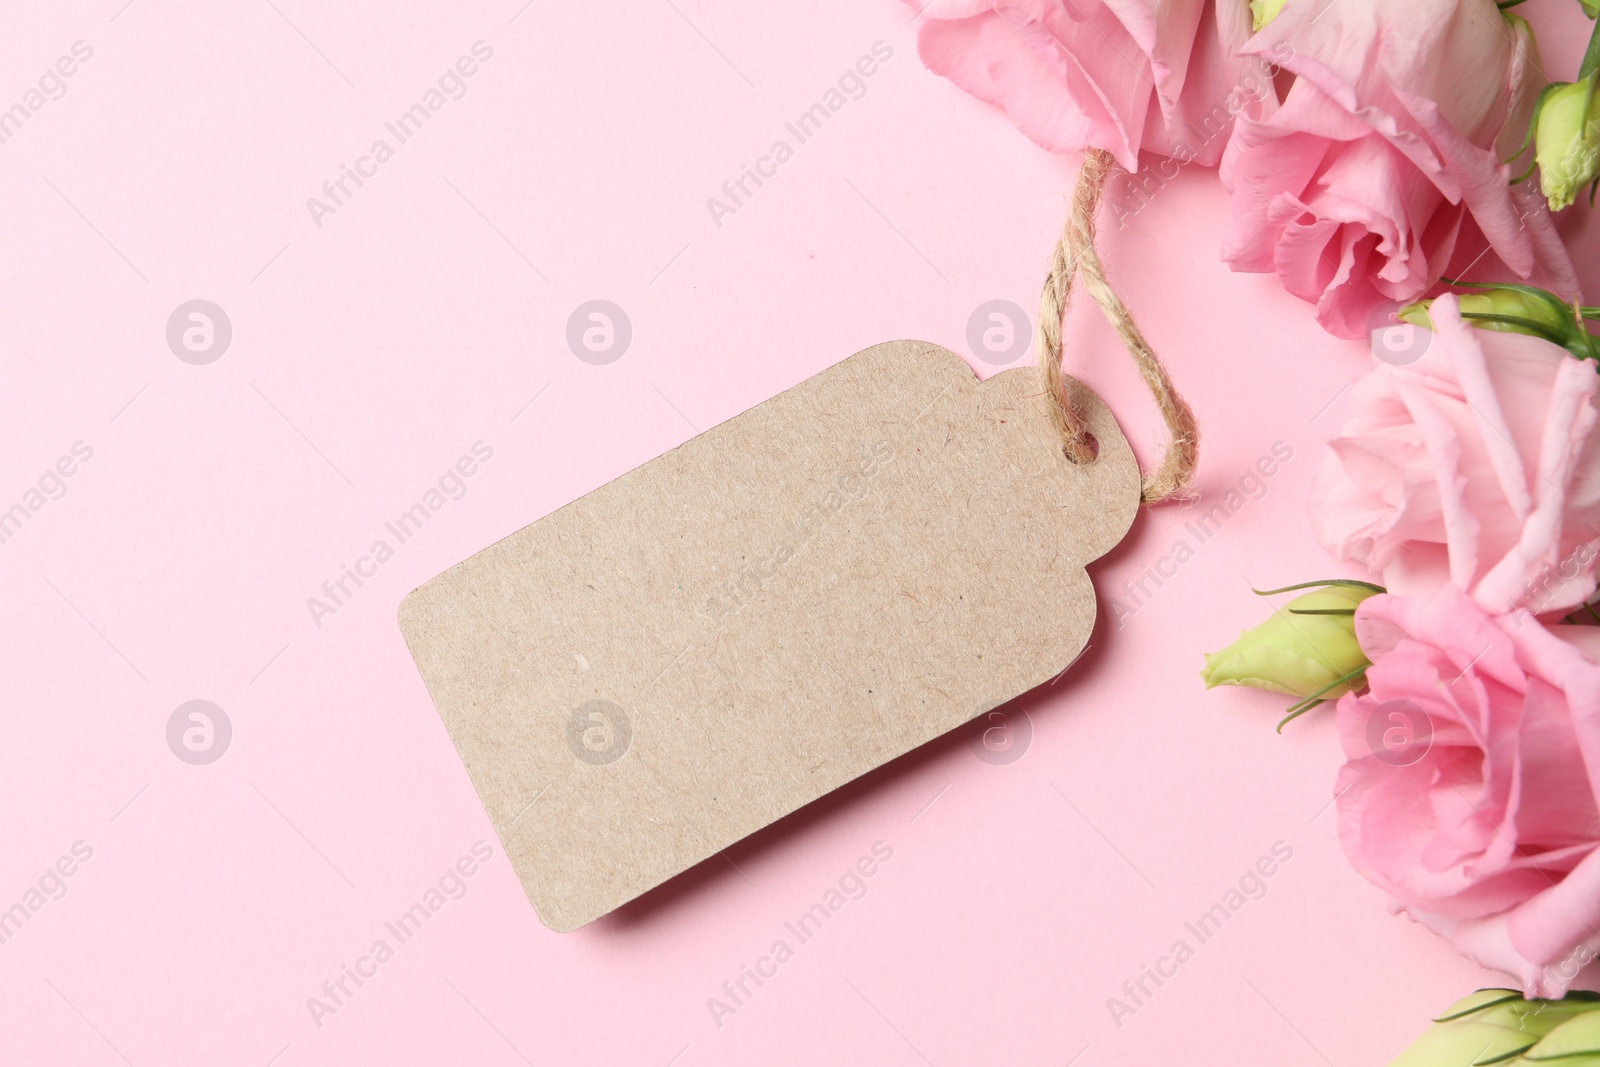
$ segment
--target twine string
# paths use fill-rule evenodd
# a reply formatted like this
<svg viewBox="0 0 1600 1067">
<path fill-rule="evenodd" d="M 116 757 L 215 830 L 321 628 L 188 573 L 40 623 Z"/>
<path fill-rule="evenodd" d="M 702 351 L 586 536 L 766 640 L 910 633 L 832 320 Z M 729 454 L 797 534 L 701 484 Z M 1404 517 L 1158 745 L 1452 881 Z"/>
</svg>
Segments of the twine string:
<svg viewBox="0 0 1600 1067">
<path fill-rule="evenodd" d="M 1078 275 L 1129 352 L 1156 401 L 1168 431 L 1169 441 L 1158 467 L 1142 474 L 1142 501 L 1153 505 L 1182 493 L 1193 478 L 1198 458 L 1198 427 L 1191 408 L 1175 388 L 1165 368 L 1147 342 L 1128 309 L 1107 280 L 1095 243 L 1097 213 L 1107 179 L 1117 165 L 1111 155 L 1101 149 L 1089 149 L 1079 172 L 1071 208 L 1055 249 L 1041 296 L 1038 335 L 1040 359 L 1048 395 L 1051 418 L 1063 442 L 1066 455 L 1075 463 L 1093 463 L 1098 450 L 1075 394 L 1082 387 L 1062 372 L 1062 321 L 1070 306 L 1074 278 Z"/>
</svg>

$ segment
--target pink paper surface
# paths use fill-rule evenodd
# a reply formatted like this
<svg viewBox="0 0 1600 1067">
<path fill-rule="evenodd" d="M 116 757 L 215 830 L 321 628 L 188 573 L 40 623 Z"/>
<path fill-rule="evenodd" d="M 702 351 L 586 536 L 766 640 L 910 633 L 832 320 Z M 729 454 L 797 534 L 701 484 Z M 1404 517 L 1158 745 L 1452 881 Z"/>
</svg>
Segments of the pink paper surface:
<svg viewBox="0 0 1600 1067">
<path fill-rule="evenodd" d="M 1123 546 L 1093 569 L 1105 614 L 1089 654 L 1066 678 L 1007 707 L 1032 736 L 1015 762 L 978 759 L 972 732 L 945 738 L 771 828 L 582 932 L 558 936 L 537 923 L 401 642 L 394 615 L 404 593 L 479 548 L 872 343 L 913 336 L 968 354 L 968 316 L 991 299 L 1033 309 L 1074 171 L 916 61 L 912 13 L 896 3 L 319 5 L 287 0 L 218 5 L 115 0 L 16 8 L 0 38 L 0 108 L 23 104 L 0 146 L 0 346 L 0 506 L 28 512 L 0 544 L 5 730 L 0 752 L 0 910 L 0 1041 L 7 1064 L 714 1063 L 1382 1064 L 1454 997 L 1499 979 L 1400 917 L 1343 860 L 1329 803 L 1339 752 L 1326 714 L 1274 735 L 1281 699 L 1257 692 L 1201 692 L 1200 659 L 1264 613 L 1248 589 L 1337 573 L 1303 520 L 1304 494 L 1365 348 L 1328 337 L 1273 278 L 1231 275 L 1217 258 L 1227 201 L 1212 171 L 1183 171 L 1140 202 L 1115 193 L 1104 226 L 1109 270 L 1197 410 L 1204 430 L 1199 505 L 1146 511 Z M 1146 460 L 1159 444 L 1159 419 L 1111 333 L 1088 306 L 1069 322 L 1067 364 L 1105 397 Z M 633 337 L 613 363 L 580 361 L 566 341 L 569 315 L 595 298 L 623 308 Z M 196 298 L 224 309 L 233 337 L 218 359 L 174 354 L 167 320 Z M 190 700 L 213 701 L 232 728 L 221 759 L 190 764 L 168 721 Z M 787 927 L 876 847 L 893 855 L 803 944 Z M 1574 6 L 1532 10 L 1552 73 L 1574 70 L 1587 26 Z M 1276 847 L 1293 855 L 1204 942 L 1189 928 Z M 1205 540 L 1192 525 L 1276 449 L 1293 453 Z M 882 58 L 803 143 L 786 125 L 822 101 L 877 43 Z M 1593 291 L 1599 266 L 1579 207 L 1564 224 Z M 439 505 L 403 543 L 386 526 L 441 486 Z M 707 207 L 748 166 L 769 173 L 729 212 Z M 441 105 L 403 142 L 387 129 L 433 88 Z M 457 482 L 445 476 L 478 444 L 493 455 Z M 344 166 L 367 174 L 331 201 Z"/>
</svg>

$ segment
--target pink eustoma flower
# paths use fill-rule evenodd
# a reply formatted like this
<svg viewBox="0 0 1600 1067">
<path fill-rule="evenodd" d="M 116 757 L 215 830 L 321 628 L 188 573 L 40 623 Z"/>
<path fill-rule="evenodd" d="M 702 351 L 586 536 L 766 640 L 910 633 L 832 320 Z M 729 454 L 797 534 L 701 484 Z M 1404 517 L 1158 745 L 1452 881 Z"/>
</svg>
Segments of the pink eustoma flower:
<svg viewBox="0 0 1600 1067">
<path fill-rule="evenodd" d="M 928 0 L 906 0 L 923 12 L 917 47 L 926 66 L 977 97 L 1000 106 L 1020 130 L 1045 149 L 1073 153 L 1093 146 L 1109 152 L 1130 172 L 1137 170 L 1141 150 L 1207 166 L 1218 163 L 1236 114 L 1261 112 L 1275 104 L 1270 75 L 1261 59 L 1238 54 L 1251 32 L 1248 0 Z"/>
<path fill-rule="evenodd" d="M 1354 622 L 1361 645 L 1374 662 L 1367 672 L 1369 692 L 1340 698 L 1336 715 L 1347 761 L 1339 774 L 1336 793 L 1341 842 L 1351 863 L 1414 919 L 1452 940 L 1459 951 L 1482 964 L 1516 975 L 1528 995 L 1559 997 L 1600 945 L 1600 657 L 1600 626 L 1544 626 L 1527 615 L 1490 616 L 1461 591 L 1447 585 L 1427 597 L 1374 596 L 1358 606 Z"/>
<path fill-rule="evenodd" d="M 1339 556 L 1377 570 L 1392 593 L 1422 592 L 1448 582 L 1467 592 L 1491 615 L 1523 610 L 1540 615 L 1570 611 L 1595 594 L 1600 541 L 1600 415 L 1596 405 L 1600 381 L 1594 362 L 1575 358 L 1559 345 L 1528 335 L 1472 329 L 1461 320 L 1455 296 L 1445 295 L 1431 305 L 1434 333 L 1409 324 L 1390 328 L 1392 351 L 1375 344 L 1374 368 L 1352 387 L 1348 417 L 1311 489 L 1308 505 L 1315 537 Z M 1413 360 L 1401 366 L 1386 362 L 1397 349 Z"/>
<path fill-rule="evenodd" d="M 1543 84 L 1531 31 L 1523 20 L 1500 13 L 1493 0 L 1315 0 L 1290 4 L 1243 48 L 1246 54 L 1266 56 L 1296 77 L 1281 106 L 1264 117 L 1241 116 L 1222 160 L 1222 177 L 1232 196 L 1232 219 L 1222 256 L 1237 271 L 1277 273 L 1288 292 L 1316 304 L 1319 323 L 1338 336 L 1362 339 L 1395 303 L 1415 300 L 1440 279 L 1469 226 L 1479 232 L 1508 269 L 1567 298 L 1577 291 L 1576 276 L 1541 198 L 1531 188 L 1512 189 L 1506 157 L 1524 136 L 1532 98 Z"/>
</svg>

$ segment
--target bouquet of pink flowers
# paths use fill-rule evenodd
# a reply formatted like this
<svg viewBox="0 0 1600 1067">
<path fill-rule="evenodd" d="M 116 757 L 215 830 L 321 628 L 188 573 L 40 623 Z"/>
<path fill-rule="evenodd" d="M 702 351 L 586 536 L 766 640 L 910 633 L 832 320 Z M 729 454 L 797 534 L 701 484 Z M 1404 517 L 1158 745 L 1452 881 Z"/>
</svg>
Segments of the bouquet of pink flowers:
<svg viewBox="0 0 1600 1067">
<path fill-rule="evenodd" d="M 1265 687 L 1300 697 L 1289 719 L 1334 698 L 1345 762 L 1336 785 L 1341 841 L 1353 865 L 1420 921 L 1481 963 L 1515 974 L 1529 995 L 1559 996 L 1600 947 L 1600 633 L 1593 606 L 1600 549 L 1600 378 L 1578 315 L 1549 294 L 1520 287 L 1463 297 L 1447 294 L 1407 312 L 1398 337 L 1379 342 L 1374 368 L 1352 388 L 1349 419 L 1332 444 L 1309 500 L 1313 533 L 1337 557 L 1368 567 L 1382 583 L 1324 582 L 1206 661 L 1206 683 Z M 1410 354 L 1405 362 L 1385 361 L 1386 343 Z"/>
<path fill-rule="evenodd" d="M 1276 274 L 1332 334 L 1370 340 L 1372 369 L 1352 387 L 1348 420 L 1330 447 L 1309 502 L 1312 535 L 1340 559 L 1367 568 L 1372 580 L 1332 579 L 1269 592 L 1301 594 L 1207 661 L 1205 683 L 1262 687 L 1296 697 L 1284 722 L 1333 700 L 1346 761 L 1335 785 L 1342 845 L 1353 865 L 1408 913 L 1479 962 L 1515 975 L 1528 997 L 1562 997 L 1581 965 L 1600 953 L 1600 629 L 1596 598 L 1600 550 L 1600 347 L 1552 216 L 1600 183 L 1600 30 L 1571 82 L 1550 82 L 1515 0 L 929 0 L 918 45 L 927 66 L 1003 110 L 1022 132 L 1050 150 L 1106 153 L 1130 173 L 1154 156 L 1158 166 L 1216 166 L 1230 197 L 1231 224 L 1219 253 L 1235 270 Z M 1591 1001 L 1529 1001 L 1502 991 L 1478 996 L 1409 1063 L 1502 1015 L 1522 1028 L 1497 1063 L 1530 1050 L 1543 1031 L 1581 1014 L 1540 1049 L 1600 1057 L 1600 1017 Z M 1472 258 L 1494 282 L 1458 282 L 1446 277 L 1453 260 Z"/>
</svg>

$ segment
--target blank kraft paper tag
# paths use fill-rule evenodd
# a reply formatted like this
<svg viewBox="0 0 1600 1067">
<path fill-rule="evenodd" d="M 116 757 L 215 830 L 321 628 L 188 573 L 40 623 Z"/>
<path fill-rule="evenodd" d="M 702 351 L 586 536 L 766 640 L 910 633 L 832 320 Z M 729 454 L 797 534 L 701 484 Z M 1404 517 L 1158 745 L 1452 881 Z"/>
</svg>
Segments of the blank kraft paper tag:
<svg viewBox="0 0 1600 1067">
<path fill-rule="evenodd" d="M 1097 601 L 1084 567 L 1121 541 L 1139 505 L 1139 470 L 1106 407 L 1083 391 L 1100 458 L 1082 467 L 1064 458 L 1036 368 L 1007 370 L 980 384 L 961 358 L 935 345 L 902 340 L 867 349 L 497 542 L 410 593 L 400 608 L 400 628 L 501 841 L 543 923 L 560 932 L 577 929 L 777 819 L 1062 672 L 1082 650 L 1093 628 Z"/>
</svg>

